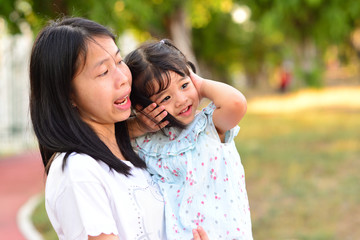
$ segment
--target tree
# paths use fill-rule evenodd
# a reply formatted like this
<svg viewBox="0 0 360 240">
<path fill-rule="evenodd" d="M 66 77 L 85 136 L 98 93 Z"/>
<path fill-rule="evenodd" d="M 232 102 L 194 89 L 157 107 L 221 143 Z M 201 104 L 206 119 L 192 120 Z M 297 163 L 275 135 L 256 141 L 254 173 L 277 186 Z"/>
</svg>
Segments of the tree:
<svg viewBox="0 0 360 240">
<path fill-rule="evenodd" d="M 176 0 L 169 1 L 161 0 L 79 0 L 75 1 L 63 0 L 2 0 L 0 14 L 6 21 L 11 32 L 16 33 L 24 22 L 29 23 L 35 33 L 43 26 L 47 19 L 52 19 L 64 15 L 87 17 L 112 28 L 117 34 L 121 34 L 125 31 L 131 31 L 141 42 L 153 38 L 170 38 L 193 61 L 197 63 L 203 74 L 213 78 L 227 82 L 231 79 L 234 71 L 240 71 L 246 74 L 250 86 L 256 86 L 262 81 L 266 81 L 271 71 L 285 59 L 289 59 L 294 62 L 299 78 L 304 79 L 307 85 L 320 85 L 319 77 L 324 66 L 322 60 L 326 50 L 331 46 L 336 45 L 345 57 L 349 55 L 348 49 L 352 47 L 351 34 L 360 24 L 360 1 L 325 0 Z M 250 9 L 251 19 L 239 25 L 232 20 L 232 12 L 238 6 L 245 6 Z"/>
</svg>

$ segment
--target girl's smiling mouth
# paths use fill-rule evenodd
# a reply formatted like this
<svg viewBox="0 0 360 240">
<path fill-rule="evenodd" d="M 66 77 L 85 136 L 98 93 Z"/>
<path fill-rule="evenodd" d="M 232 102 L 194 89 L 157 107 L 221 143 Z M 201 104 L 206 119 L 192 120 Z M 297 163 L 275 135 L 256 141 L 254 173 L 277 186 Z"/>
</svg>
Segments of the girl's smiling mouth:
<svg viewBox="0 0 360 240">
<path fill-rule="evenodd" d="M 188 106 L 179 113 L 178 115 L 183 116 L 189 116 L 191 114 L 192 106 L 193 105 L 190 105 Z"/>
</svg>

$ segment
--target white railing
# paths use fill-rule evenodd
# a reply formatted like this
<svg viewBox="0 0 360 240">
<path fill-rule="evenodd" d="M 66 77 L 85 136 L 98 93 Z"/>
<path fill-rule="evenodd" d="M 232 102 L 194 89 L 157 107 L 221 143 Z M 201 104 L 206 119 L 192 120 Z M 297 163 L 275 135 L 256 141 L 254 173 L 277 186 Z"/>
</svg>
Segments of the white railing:
<svg viewBox="0 0 360 240">
<path fill-rule="evenodd" d="M 33 39 L 31 31 L 27 28 L 23 28 L 21 34 L 11 35 L 7 33 L 5 23 L 0 18 L 0 154 L 4 153 L 17 151 L 26 149 L 34 146 L 34 138 L 30 122 L 28 102 L 29 102 L 29 76 L 28 72 L 29 60 Z"/>
</svg>

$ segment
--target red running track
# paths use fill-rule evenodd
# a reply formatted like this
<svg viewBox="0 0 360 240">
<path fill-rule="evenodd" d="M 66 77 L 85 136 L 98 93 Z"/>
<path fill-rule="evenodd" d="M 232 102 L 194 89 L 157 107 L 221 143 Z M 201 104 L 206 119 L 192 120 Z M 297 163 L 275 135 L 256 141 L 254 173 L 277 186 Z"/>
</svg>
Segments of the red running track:
<svg viewBox="0 0 360 240">
<path fill-rule="evenodd" d="M 0 239 L 19 240 L 25 240 L 25 237 L 21 233 L 17 225 L 17 214 L 20 207 L 24 204 L 34 195 L 44 191 L 45 181 L 44 169 L 42 163 L 40 155 L 37 151 L 33 151 L 27 152 L 15 156 L 5 157 L 0 159 Z"/>
</svg>

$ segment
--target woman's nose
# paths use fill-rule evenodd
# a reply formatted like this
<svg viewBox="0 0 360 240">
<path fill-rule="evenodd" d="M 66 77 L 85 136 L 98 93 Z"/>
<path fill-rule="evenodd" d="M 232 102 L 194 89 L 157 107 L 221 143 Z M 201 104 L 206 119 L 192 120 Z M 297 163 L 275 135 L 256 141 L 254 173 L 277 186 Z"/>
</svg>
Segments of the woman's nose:
<svg viewBox="0 0 360 240">
<path fill-rule="evenodd" d="M 128 69 L 121 66 L 117 67 L 114 75 L 116 87 L 120 87 L 125 84 L 129 83 L 131 80 L 131 74 L 129 70 Z"/>
</svg>

